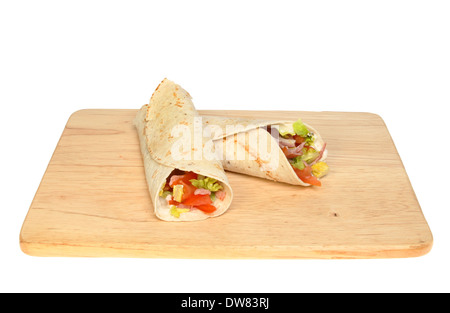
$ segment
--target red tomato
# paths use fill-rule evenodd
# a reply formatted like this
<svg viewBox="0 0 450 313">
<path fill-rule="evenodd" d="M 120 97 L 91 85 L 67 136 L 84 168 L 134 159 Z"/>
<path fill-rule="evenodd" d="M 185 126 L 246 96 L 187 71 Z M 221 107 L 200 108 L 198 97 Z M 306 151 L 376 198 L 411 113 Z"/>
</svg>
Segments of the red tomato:
<svg viewBox="0 0 450 313">
<path fill-rule="evenodd" d="M 293 138 L 293 140 L 294 138 L 296 142 L 296 146 L 297 146 L 305 141 L 305 138 L 298 135 L 294 135 Z"/>
<path fill-rule="evenodd" d="M 186 182 L 184 183 L 190 184 L 190 180 L 193 179 L 197 179 L 198 177 L 198 175 L 196 173 L 192 172 L 188 172 L 182 175 L 177 175 L 180 176 L 178 179 L 172 182 L 171 186 L 178 185 L 176 184 L 181 184 L 181 182 Z"/>
<path fill-rule="evenodd" d="M 172 186 L 177 185 L 183 185 L 183 195 L 181 201 L 182 205 L 193 206 L 206 213 L 212 213 L 217 209 L 212 205 L 212 201 L 209 195 L 195 195 L 194 193 L 197 188 L 189 181 L 192 179 L 197 179 L 198 175 L 193 172 L 188 172 L 179 176 L 179 178 L 172 182 Z M 181 204 L 173 200 L 169 200 L 169 204 L 174 205 Z"/>
<path fill-rule="evenodd" d="M 209 204 L 204 204 L 206 205 L 199 205 L 195 207 L 202 211 L 206 213 L 211 213 L 215 211 L 216 210 L 216 206 L 215 208 L 214 206 Z"/>
<path fill-rule="evenodd" d="M 321 182 L 316 178 L 318 177 L 313 176 L 311 172 L 312 170 L 310 166 L 304 166 L 306 167 L 302 170 L 300 170 L 294 167 L 293 168 L 298 177 L 305 183 L 307 183 L 316 186 L 321 186 Z"/>
<path fill-rule="evenodd" d="M 198 175 L 196 173 L 192 172 L 188 172 L 182 175 L 178 175 L 179 177 L 174 181 L 173 181 L 171 186 L 178 185 L 183 185 L 183 195 L 181 201 L 182 202 L 186 199 L 193 195 L 195 191 L 197 188 L 192 185 L 190 181 L 192 179 L 197 179 Z"/>
<path fill-rule="evenodd" d="M 185 200 L 182 203 L 186 205 L 191 205 L 196 207 L 199 206 L 204 205 L 208 205 L 212 204 L 212 199 L 211 201 L 210 195 L 195 195 L 193 194 L 190 196 Z"/>
<path fill-rule="evenodd" d="M 205 199 L 197 199 L 195 198 L 199 196 L 194 196 L 190 198 L 189 201 L 182 203 L 185 205 L 192 205 L 196 208 L 206 213 L 211 213 L 215 211 L 217 209 L 211 204 L 191 204 L 194 203 L 205 203 L 208 201 Z M 169 202 L 167 202 L 171 205 L 175 205 L 176 206 L 180 204 L 179 202 L 173 200 L 169 200 Z M 205 195 L 208 196 L 209 198 L 209 195 Z"/>
<path fill-rule="evenodd" d="M 190 183 L 185 183 L 185 182 L 180 180 L 179 183 L 183 185 L 183 193 L 181 201 L 183 204 L 185 200 L 194 195 L 194 193 L 197 188 Z"/>
</svg>

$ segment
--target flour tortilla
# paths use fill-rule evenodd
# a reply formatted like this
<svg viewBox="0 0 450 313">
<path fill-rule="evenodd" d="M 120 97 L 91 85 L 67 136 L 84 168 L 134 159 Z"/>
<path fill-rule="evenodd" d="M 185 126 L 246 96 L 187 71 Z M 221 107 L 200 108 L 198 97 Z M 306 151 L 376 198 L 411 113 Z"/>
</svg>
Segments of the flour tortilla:
<svg viewBox="0 0 450 313">
<path fill-rule="evenodd" d="M 179 127 L 184 130 L 184 134 L 193 136 L 198 114 L 194 106 L 189 93 L 170 80 L 164 79 L 153 94 L 148 105 L 144 105 L 139 111 L 134 120 L 139 139 L 144 165 L 146 180 L 156 216 L 164 221 L 196 221 L 218 216 L 226 212 L 232 201 L 233 193 L 220 160 L 204 154 L 202 149 L 192 145 L 188 147 L 188 151 L 181 150 L 181 154 L 173 157 L 172 152 L 173 145 L 180 141 L 171 133 L 174 128 Z M 217 209 L 214 213 L 208 214 L 196 209 L 183 213 L 177 218 L 170 214 L 170 208 L 165 199 L 159 196 L 160 191 L 169 176 L 175 169 L 194 172 L 218 180 L 223 187 L 226 195 L 224 200 L 216 199 L 213 204 Z M 185 158 L 180 160 L 180 155 Z M 197 159 L 193 158 L 195 153 Z"/>
<path fill-rule="evenodd" d="M 258 120 L 239 118 L 231 118 L 216 116 L 203 116 L 203 126 L 218 127 L 219 132 L 213 132 L 211 137 L 216 147 L 216 152 L 225 170 L 285 183 L 304 186 L 312 186 L 300 180 L 282 151 L 276 139 L 266 130 L 267 126 L 274 128 L 278 128 L 281 124 L 291 124 L 295 121 L 285 120 Z M 314 133 L 315 138 L 313 146 L 319 151 L 324 147 L 325 143 L 318 131 L 309 125 L 304 123 L 310 132 Z M 258 146 L 253 146 L 249 144 L 251 138 L 256 138 L 257 142 L 267 145 L 267 154 L 262 154 L 258 152 Z M 325 149 L 320 161 L 325 161 L 329 152 Z M 235 126 L 239 125 L 240 129 Z"/>
</svg>

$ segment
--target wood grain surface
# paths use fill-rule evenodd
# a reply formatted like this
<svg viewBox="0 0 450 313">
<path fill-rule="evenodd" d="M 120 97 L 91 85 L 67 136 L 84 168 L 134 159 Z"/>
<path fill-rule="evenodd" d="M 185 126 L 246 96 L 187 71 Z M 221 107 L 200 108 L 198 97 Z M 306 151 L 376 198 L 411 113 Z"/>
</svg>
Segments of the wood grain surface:
<svg viewBox="0 0 450 313">
<path fill-rule="evenodd" d="M 383 120 L 377 115 L 366 113 L 332 112 L 244 111 L 199 111 L 205 115 L 217 115 L 271 119 L 296 119 L 300 117 L 319 131 L 327 143 L 330 174 L 322 180 L 323 187 L 299 187 L 227 172 L 234 194 L 234 200 L 229 210 L 222 216 L 198 222 L 175 223 L 162 221 L 155 217 L 146 184 L 137 135 L 132 122 L 137 110 L 103 110 L 78 110 L 69 119 L 28 212 L 20 232 L 20 245 L 23 252 L 33 256 L 183 258 L 390 258 L 422 256 L 431 249 L 433 239 L 399 156 Z"/>
</svg>

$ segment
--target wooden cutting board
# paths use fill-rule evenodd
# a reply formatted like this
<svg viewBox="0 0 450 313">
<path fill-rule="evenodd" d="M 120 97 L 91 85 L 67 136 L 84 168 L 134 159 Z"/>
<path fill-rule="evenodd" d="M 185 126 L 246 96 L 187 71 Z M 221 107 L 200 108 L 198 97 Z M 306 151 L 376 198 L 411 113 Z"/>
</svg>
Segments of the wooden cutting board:
<svg viewBox="0 0 450 313">
<path fill-rule="evenodd" d="M 20 245 L 23 252 L 35 256 L 187 258 L 381 258 L 414 257 L 427 253 L 431 248 L 433 239 L 399 156 L 383 120 L 377 115 L 366 113 L 327 112 L 247 111 L 199 111 L 204 115 L 218 115 L 270 119 L 296 119 L 300 117 L 319 131 L 327 143 L 330 174 L 322 180 L 323 187 L 300 187 L 227 172 L 234 194 L 233 204 L 223 216 L 197 222 L 164 222 L 155 217 L 147 188 L 137 135 L 132 122 L 137 110 L 104 110 L 79 110 L 70 117 L 25 219 L 20 235 Z"/>
</svg>

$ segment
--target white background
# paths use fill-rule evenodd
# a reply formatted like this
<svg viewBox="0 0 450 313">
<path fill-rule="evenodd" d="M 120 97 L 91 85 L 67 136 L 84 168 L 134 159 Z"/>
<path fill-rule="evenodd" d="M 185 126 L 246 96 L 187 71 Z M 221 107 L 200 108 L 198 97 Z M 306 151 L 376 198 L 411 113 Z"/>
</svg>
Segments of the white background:
<svg viewBox="0 0 450 313">
<path fill-rule="evenodd" d="M 446 109 L 450 104 L 450 3 L 445 1 L 224 1 L 0 1 L 0 120 L 1 134 L 0 285 L 1 292 L 310 292 L 450 292 L 450 236 L 449 175 L 448 114 Z M 90 108 L 138 108 L 145 103 L 164 76 L 179 83 L 193 95 L 197 109 L 344 111 L 373 112 L 383 117 L 392 136 L 434 237 L 434 245 L 430 253 L 419 258 L 376 260 L 192 260 L 152 259 L 40 258 L 25 255 L 19 248 L 19 232 L 31 202 L 67 120 L 75 110 Z"/>
</svg>

